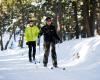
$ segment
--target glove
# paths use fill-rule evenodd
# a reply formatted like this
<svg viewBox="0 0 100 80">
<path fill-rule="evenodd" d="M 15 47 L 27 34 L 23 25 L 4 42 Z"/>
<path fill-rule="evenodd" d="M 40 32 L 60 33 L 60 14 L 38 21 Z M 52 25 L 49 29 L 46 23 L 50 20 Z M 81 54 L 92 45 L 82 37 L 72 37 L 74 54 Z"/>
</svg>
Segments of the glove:
<svg viewBox="0 0 100 80">
<path fill-rule="evenodd" d="M 62 43 L 62 40 L 58 39 L 60 40 L 56 40 L 56 44 L 61 43 Z"/>
<path fill-rule="evenodd" d="M 29 42 L 26 42 L 26 45 L 29 45 Z"/>
<path fill-rule="evenodd" d="M 59 40 L 59 43 L 62 43 L 62 40 Z"/>
</svg>

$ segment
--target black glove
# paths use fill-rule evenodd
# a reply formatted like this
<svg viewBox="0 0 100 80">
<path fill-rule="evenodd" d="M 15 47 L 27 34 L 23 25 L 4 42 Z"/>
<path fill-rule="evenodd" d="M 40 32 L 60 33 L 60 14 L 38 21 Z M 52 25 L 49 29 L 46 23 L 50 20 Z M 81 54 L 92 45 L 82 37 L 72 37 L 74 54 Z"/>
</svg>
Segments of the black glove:
<svg viewBox="0 0 100 80">
<path fill-rule="evenodd" d="M 29 45 L 29 42 L 26 42 L 26 45 Z"/>
<path fill-rule="evenodd" d="M 62 40 L 58 39 L 60 40 L 56 40 L 56 44 L 61 43 L 62 43 Z"/>
<path fill-rule="evenodd" d="M 62 40 L 59 40 L 59 43 L 62 43 Z"/>
</svg>

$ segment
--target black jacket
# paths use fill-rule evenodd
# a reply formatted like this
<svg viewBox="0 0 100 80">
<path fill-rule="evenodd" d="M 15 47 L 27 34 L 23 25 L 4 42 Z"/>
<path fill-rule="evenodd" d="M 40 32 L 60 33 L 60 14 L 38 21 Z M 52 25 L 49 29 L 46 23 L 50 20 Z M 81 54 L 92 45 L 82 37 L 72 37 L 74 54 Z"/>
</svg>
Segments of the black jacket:
<svg viewBox="0 0 100 80">
<path fill-rule="evenodd" d="M 39 36 L 44 35 L 44 41 L 47 42 L 54 42 L 54 44 L 56 40 L 60 40 L 60 39 L 57 34 L 56 31 L 55 26 L 51 25 L 50 26 L 46 25 L 41 28 Z"/>
</svg>

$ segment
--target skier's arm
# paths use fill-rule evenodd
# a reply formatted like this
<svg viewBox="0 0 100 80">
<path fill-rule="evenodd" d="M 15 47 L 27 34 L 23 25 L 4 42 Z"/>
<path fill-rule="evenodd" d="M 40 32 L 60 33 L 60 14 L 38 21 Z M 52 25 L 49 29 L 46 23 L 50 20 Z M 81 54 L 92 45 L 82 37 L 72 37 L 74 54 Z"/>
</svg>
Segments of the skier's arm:
<svg viewBox="0 0 100 80">
<path fill-rule="evenodd" d="M 55 35 L 54 35 L 56 39 L 60 41 L 60 39 L 55 31 Z"/>
<path fill-rule="evenodd" d="M 54 29 L 54 37 L 58 40 L 60 41 L 60 39 L 58 35 L 57 36 L 57 32 L 55 28 Z"/>
<path fill-rule="evenodd" d="M 41 28 L 39 33 L 38 38 L 40 38 L 43 34 L 43 28 Z"/>
</svg>

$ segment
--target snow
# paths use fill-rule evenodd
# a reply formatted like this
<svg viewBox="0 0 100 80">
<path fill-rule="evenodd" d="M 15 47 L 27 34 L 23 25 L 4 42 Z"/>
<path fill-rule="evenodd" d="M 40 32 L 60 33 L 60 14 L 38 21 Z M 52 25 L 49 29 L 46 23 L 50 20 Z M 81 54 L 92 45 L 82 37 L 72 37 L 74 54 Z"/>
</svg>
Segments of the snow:
<svg viewBox="0 0 100 80">
<path fill-rule="evenodd" d="M 65 67 L 66 69 L 67 70 L 58 69 L 54 69 L 52 70 L 48 68 L 44 68 L 42 63 L 44 51 L 43 49 L 42 42 L 41 45 L 40 50 L 39 52 L 39 48 L 37 45 L 37 52 L 36 57 L 38 61 L 39 59 L 41 63 L 40 64 L 36 64 L 30 63 L 28 61 L 28 49 L 27 47 L 20 49 L 22 48 L 7 49 L 9 50 L 4 51 L 0 51 L 0 80 L 57 80 L 55 79 L 60 80 L 100 80 L 100 75 L 99 77 L 100 69 L 100 53 L 99 55 L 100 49 L 100 36 L 98 36 L 94 37 L 85 39 L 75 39 L 68 41 L 66 41 L 60 44 L 57 44 L 56 47 L 58 63 L 59 68 L 60 67 Z M 51 57 L 50 55 L 49 58 L 48 67 L 52 66 L 52 62 Z"/>
</svg>

